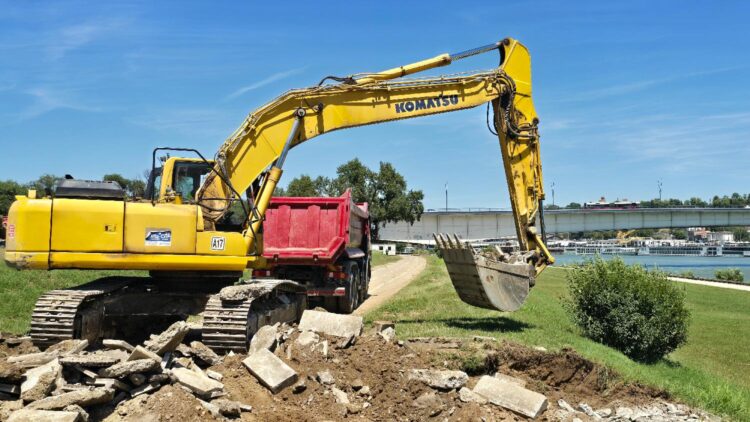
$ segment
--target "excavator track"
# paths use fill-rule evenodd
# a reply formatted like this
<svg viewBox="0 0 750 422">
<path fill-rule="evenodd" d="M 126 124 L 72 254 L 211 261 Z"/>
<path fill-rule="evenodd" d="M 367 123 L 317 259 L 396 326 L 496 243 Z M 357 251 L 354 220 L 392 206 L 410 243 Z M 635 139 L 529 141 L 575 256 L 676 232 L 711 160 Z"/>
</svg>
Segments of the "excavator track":
<svg viewBox="0 0 750 422">
<path fill-rule="evenodd" d="M 98 298 L 108 295 L 127 286 L 133 279 L 119 277 L 103 278 L 76 288 L 53 290 L 45 293 L 37 300 L 32 315 L 30 335 L 34 344 L 39 347 L 44 348 L 57 343 L 63 340 L 77 338 L 86 338 L 91 331 L 89 318 L 85 318 L 80 312 L 87 303 Z M 92 315 L 96 320 L 97 316 Z"/>
<path fill-rule="evenodd" d="M 306 291 L 303 285 L 287 280 L 264 279 L 224 288 L 221 292 L 210 297 L 204 311 L 202 337 L 205 344 L 218 353 L 235 352 L 246 352 L 251 338 L 258 329 L 264 325 L 270 325 L 280 322 L 291 322 L 299 320 L 306 305 Z"/>
</svg>

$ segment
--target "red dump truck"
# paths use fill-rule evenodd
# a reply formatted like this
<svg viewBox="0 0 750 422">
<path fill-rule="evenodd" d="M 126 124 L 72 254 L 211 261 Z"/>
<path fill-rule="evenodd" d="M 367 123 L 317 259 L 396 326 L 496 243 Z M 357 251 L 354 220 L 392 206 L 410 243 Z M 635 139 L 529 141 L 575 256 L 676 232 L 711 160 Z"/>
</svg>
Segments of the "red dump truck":
<svg viewBox="0 0 750 422">
<path fill-rule="evenodd" d="M 267 261 L 266 268 L 252 271 L 255 278 L 271 277 L 294 280 L 307 286 L 308 303 L 315 307 L 317 302 L 328 310 L 343 313 L 352 313 L 366 297 L 371 272 L 370 265 L 370 224 L 367 203 L 355 204 L 352 199 L 351 191 L 347 190 L 341 197 L 276 197 L 272 198 L 263 223 L 263 256 Z"/>
</svg>

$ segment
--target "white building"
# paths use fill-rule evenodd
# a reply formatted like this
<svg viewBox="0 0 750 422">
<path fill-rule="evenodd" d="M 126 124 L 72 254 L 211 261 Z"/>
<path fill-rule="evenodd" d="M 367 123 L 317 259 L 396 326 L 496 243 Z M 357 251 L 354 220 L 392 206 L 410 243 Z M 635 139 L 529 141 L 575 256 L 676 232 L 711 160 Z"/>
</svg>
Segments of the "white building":
<svg viewBox="0 0 750 422">
<path fill-rule="evenodd" d="M 371 251 L 378 251 L 386 255 L 396 255 L 396 245 L 391 243 L 387 244 L 377 244 L 373 243 L 372 245 L 371 243 Z"/>
</svg>

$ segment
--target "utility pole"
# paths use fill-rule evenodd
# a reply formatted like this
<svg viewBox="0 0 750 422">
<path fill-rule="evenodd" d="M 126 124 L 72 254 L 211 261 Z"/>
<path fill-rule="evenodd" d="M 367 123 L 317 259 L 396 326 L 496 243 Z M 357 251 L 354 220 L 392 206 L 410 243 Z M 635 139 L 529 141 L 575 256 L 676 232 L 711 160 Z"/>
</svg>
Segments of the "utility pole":
<svg viewBox="0 0 750 422">
<path fill-rule="evenodd" d="M 661 202 L 662 198 L 662 181 L 658 180 L 657 182 L 659 195 L 659 199 Z"/>
<path fill-rule="evenodd" d="M 445 186 L 445 210 L 447 213 L 448 209 L 448 184 L 446 181 Z"/>
<path fill-rule="evenodd" d="M 552 199 L 552 204 L 554 207 L 555 203 L 555 184 L 554 181 L 551 185 Z"/>
</svg>

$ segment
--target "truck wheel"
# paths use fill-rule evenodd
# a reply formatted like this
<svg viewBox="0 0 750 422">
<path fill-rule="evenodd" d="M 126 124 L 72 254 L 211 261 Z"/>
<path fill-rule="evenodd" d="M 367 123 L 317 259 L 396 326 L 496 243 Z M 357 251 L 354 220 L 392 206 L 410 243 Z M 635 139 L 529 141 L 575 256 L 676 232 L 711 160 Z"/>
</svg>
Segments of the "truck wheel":
<svg viewBox="0 0 750 422">
<path fill-rule="evenodd" d="M 364 302 L 368 296 L 369 282 L 369 262 L 365 261 L 363 265 L 364 268 L 360 271 L 360 275 L 359 290 L 360 291 L 359 302 L 360 304 Z"/>
<path fill-rule="evenodd" d="M 338 310 L 340 313 L 349 314 L 353 312 L 359 305 L 359 286 L 360 282 L 359 271 L 356 263 L 350 262 L 345 263 L 345 269 L 347 276 L 348 283 L 346 287 L 346 295 L 338 298 Z"/>
</svg>

